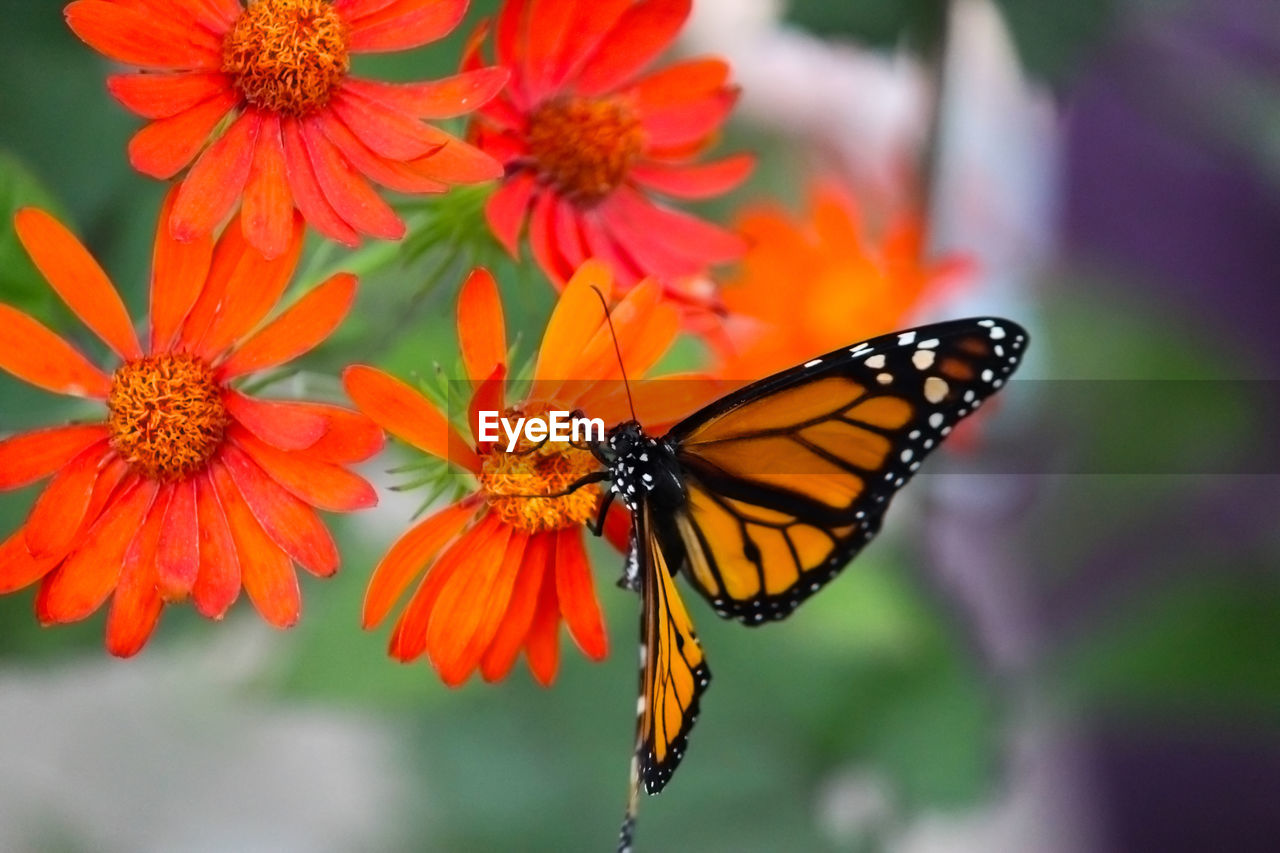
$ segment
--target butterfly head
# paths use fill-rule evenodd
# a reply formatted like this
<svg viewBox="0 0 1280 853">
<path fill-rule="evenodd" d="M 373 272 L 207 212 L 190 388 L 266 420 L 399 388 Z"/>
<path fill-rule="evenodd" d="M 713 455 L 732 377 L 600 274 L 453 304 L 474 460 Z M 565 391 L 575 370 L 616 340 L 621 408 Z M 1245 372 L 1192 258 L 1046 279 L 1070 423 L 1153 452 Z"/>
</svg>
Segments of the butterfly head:
<svg viewBox="0 0 1280 853">
<path fill-rule="evenodd" d="M 637 421 L 631 420 L 614 427 L 607 436 L 604 457 L 609 465 L 612 490 L 629 510 L 634 511 L 639 508 L 642 498 L 655 507 L 674 508 L 683 505 L 686 495 L 675 453 L 668 442 L 648 436 Z"/>
</svg>

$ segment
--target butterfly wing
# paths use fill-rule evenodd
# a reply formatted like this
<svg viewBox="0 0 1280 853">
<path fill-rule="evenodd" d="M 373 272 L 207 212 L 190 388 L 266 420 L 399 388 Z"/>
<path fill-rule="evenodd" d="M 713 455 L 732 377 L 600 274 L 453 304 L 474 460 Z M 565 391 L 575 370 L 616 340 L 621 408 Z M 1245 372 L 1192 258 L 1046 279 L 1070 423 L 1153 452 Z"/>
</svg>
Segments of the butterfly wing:
<svg viewBox="0 0 1280 853">
<path fill-rule="evenodd" d="M 688 578 L 720 614 L 752 625 L 783 618 L 837 574 L 877 532 L 890 500 L 952 429 L 1004 383 L 1017 366 L 1028 339 L 1025 330 L 1010 321 L 987 318 L 947 322 L 878 337 L 744 387 L 675 426 L 665 438 L 676 448 L 688 495 L 687 505 L 675 514 L 674 524 L 686 555 L 682 565 Z"/>
<path fill-rule="evenodd" d="M 709 684 L 710 673 L 691 621 L 675 585 L 671 567 L 655 532 L 649 507 L 643 505 L 637 513 L 633 533 L 633 547 L 641 578 L 642 610 L 640 655 L 640 697 L 638 708 L 636 761 L 638 777 L 649 794 L 657 793 L 665 786 L 684 754 L 688 734 L 697 718 L 700 697 Z"/>
</svg>

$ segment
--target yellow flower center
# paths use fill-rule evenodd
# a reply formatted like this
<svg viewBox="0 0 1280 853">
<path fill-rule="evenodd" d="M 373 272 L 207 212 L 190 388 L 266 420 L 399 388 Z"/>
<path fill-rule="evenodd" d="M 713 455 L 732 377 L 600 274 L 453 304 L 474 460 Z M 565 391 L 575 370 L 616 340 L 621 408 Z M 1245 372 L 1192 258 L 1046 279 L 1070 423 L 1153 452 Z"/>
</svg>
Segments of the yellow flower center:
<svg viewBox="0 0 1280 853">
<path fill-rule="evenodd" d="M 229 417 L 222 399 L 220 386 L 214 381 L 212 369 L 203 361 L 187 354 L 165 353 L 128 362 L 115 371 L 108 400 L 111 442 L 114 449 L 137 472 L 151 479 L 166 481 L 182 479 L 200 470 L 221 446 Z"/>
<path fill-rule="evenodd" d="M 551 498 L 528 497 L 528 495 L 556 494 L 563 491 L 576 481 L 600 467 L 591 453 L 564 442 L 533 443 L 522 436 L 514 451 L 507 453 L 505 446 L 495 447 L 483 455 L 479 481 L 487 501 L 503 522 L 516 528 L 531 533 L 575 527 L 594 519 L 599 503 L 599 493 L 595 487 L 583 487 L 566 496 Z M 513 423 L 519 416 L 538 417 L 540 412 L 524 413 L 517 409 L 509 409 L 502 414 Z"/>
<path fill-rule="evenodd" d="M 543 178 L 564 194 L 580 202 L 592 203 L 600 201 L 621 185 L 644 150 L 645 137 L 641 124 L 633 108 L 625 100 L 614 98 L 567 98 L 548 102 L 537 109 L 530 118 L 528 142 L 531 153 Z"/>
<path fill-rule="evenodd" d="M 349 69 L 346 26 L 327 0 L 253 0 L 242 13 L 224 41 L 222 70 L 233 78 L 235 87 L 250 104 L 263 109 L 298 116 L 307 115 L 327 105 L 334 87 L 343 79 Z"/>
</svg>

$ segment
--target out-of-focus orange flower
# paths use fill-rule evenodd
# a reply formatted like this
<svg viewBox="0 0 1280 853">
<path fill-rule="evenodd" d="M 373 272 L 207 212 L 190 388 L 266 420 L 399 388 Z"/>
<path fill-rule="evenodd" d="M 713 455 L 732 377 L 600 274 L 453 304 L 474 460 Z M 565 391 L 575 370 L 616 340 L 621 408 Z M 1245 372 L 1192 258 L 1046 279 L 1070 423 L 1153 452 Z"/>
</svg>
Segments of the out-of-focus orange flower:
<svg viewBox="0 0 1280 853">
<path fill-rule="evenodd" d="M 801 363 L 842 346 L 909 326 L 913 318 L 969 273 L 973 264 L 965 257 L 954 255 L 931 262 L 924 257 L 924 226 L 918 215 L 905 216 L 890 224 L 878 240 L 869 234 L 854 199 L 832 182 L 814 187 L 807 210 L 798 217 L 772 205 L 750 209 L 740 217 L 737 227 L 751 245 L 736 277 L 726 282 L 719 295 L 729 315 L 720 329 L 707 333 L 717 357 L 716 375 L 735 380 L 754 380 Z"/>
<path fill-rule="evenodd" d="M 454 78 L 413 84 L 387 84 L 349 76 L 351 55 L 410 49 L 441 38 L 454 29 L 465 13 L 468 0 L 254 0 L 245 7 L 237 0 L 77 0 L 66 7 L 67 23 L 81 39 L 109 58 L 141 70 L 108 78 L 108 89 L 126 108 L 151 121 L 129 144 L 129 158 L 139 172 L 165 180 L 192 166 L 171 214 L 172 234 L 183 241 L 209 234 L 242 199 L 244 237 L 270 259 L 288 249 L 294 207 L 323 235 L 349 246 L 358 245 L 360 234 L 393 240 L 404 236 L 404 224 L 368 183 L 407 193 L 444 192 L 449 184 L 481 182 L 502 176 L 502 169 L 491 157 L 423 121 L 467 114 L 496 93 L 508 78 L 504 70 L 477 68 Z"/>
<path fill-rule="evenodd" d="M 301 218 L 292 217 L 288 245 L 281 257 L 269 261 L 246 244 L 235 222 L 214 246 L 211 236 L 180 244 L 166 226 L 176 189 L 164 204 L 155 245 L 149 345 L 144 348 L 112 283 L 76 238 L 48 214 L 29 208 L 16 215 L 16 232 L 26 251 L 67 306 L 109 346 L 122 363 L 110 375 L 29 315 L 0 303 L 0 368 L 47 391 L 102 400 L 107 408 L 105 421 L 37 430 L 0 441 L 0 489 L 13 489 L 53 476 L 21 529 L 0 544 L 0 592 L 10 592 L 40 581 L 36 611 L 44 625 L 83 620 L 111 597 L 106 640 L 109 651 L 124 657 L 138 652 L 152 633 L 164 605 L 189 599 L 208 618 L 221 619 L 243 588 L 265 620 L 278 627 L 292 626 L 300 615 L 300 593 L 293 562 L 319 577 L 334 574 L 340 561 L 333 541 L 314 508 L 342 512 L 373 506 L 377 499 L 372 487 L 345 467 L 377 453 L 383 438 L 376 425 L 356 412 L 323 404 L 261 400 L 236 391 L 232 384 L 248 374 L 276 367 L 316 347 L 336 328 L 351 307 L 357 280 L 342 273 L 322 283 L 266 325 L 260 325 L 278 302 L 294 270 L 304 238 Z"/>
<path fill-rule="evenodd" d="M 707 164 L 695 161 L 713 142 L 736 101 L 738 89 L 728 84 L 729 68 L 723 60 L 708 58 L 685 60 L 644 76 L 639 76 L 672 41 L 688 17 L 692 0 L 568 0 L 561 2 L 507 0 L 497 19 L 494 43 L 498 63 L 512 72 L 504 93 L 477 112 L 471 130 L 475 144 L 505 163 L 507 176 L 485 210 L 493 232 L 514 257 L 527 222 L 530 247 L 541 268 L 561 286 L 587 257 L 608 262 L 624 291 L 650 275 L 668 282 L 703 272 L 709 265 L 738 259 L 746 244 L 732 232 L 657 202 L 653 196 L 701 200 L 728 192 L 747 177 L 755 160 L 742 154 Z M 464 60 L 464 69 L 481 67 L 478 39 Z M 667 296 L 679 300 L 682 292 L 670 291 Z"/>
<path fill-rule="evenodd" d="M 473 389 L 468 408 L 472 436 L 466 439 L 433 404 L 407 385 L 371 367 L 353 366 L 344 375 L 346 389 L 359 408 L 392 434 L 474 476 L 478 485 L 472 493 L 414 526 L 395 543 L 373 572 L 364 604 L 363 625 L 369 629 L 381 623 L 417 577 L 423 576 L 397 620 L 390 642 L 390 655 L 408 662 L 426 653 L 446 685 L 459 686 L 477 669 L 490 682 L 507 676 L 522 649 L 535 678 L 545 686 L 553 682 L 558 666 L 558 632 L 562 618 L 580 649 L 593 660 L 606 656 L 607 640 L 584 546 L 584 524 L 595 519 L 601 499 L 599 490 L 588 485 L 564 497 L 531 498 L 527 495 L 555 494 L 600 467 L 589 450 L 556 440 L 533 445 L 522 439 L 514 454 L 506 452 L 505 438 L 497 445 L 480 441 L 477 412 L 494 410 L 510 418 L 577 409 L 610 425 L 627 417 L 627 403 L 612 337 L 594 286 L 608 298 L 614 288 L 611 274 L 602 263 L 588 262 L 573 276 L 552 313 L 536 361 L 530 390 L 516 403 L 507 402 L 507 347 L 501 302 L 493 279 L 484 269 L 475 271 L 460 292 L 458 327 L 462 355 Z M 662 356 L 678 333 L 678 311 L 662 300 L 659 287 L 650 280 L 630 290 L 612 310 L 622 355 L 633 379 L 642 376 Z M 651 419 L 673 419 L 684 402 L 666 398 L 655 388 L 643 401 Z M 625 535 L 625 517 L 613 528 Z"/>
</svg>

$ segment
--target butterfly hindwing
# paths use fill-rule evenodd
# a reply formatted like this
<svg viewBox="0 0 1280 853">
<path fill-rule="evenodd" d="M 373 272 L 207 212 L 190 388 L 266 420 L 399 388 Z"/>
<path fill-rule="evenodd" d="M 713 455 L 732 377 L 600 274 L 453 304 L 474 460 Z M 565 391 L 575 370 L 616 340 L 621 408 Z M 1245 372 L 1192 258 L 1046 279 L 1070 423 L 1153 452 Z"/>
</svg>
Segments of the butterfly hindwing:
<svg viewBox="0 0 1280 853">
<path fill-rule="evenodd" d="M 688 734 L 697 718 L 700 698 L 709 683 L 710 673 L 691 621 L 676 586 L 668 560 L 659 542 L 647 506 L 636 512 L 632 546 L 639 563 L 642 599 L 640 694 L 638 709 L 637 756 L 639 776 L 648 794 L 657 793 L 665 786 L 684 754 Z"/>
<path fill-rule="evenodd" d="M 747 386 L 679 423 L 663 440 L 675 448 L 688 499 L 673 517 L 685 554 L 682 566 L 691 582 L 719 613 L 753 625 L 784 617 L 838 573 L 876 533 L 890 500 L 952 429 L 1003 384 L 1017 366 L 1027 339 L 1024 329 L 1006 320 L 976 319 L 941 323 L 881 337 L 819 357 L 801 366 Z"/>
</svg>

